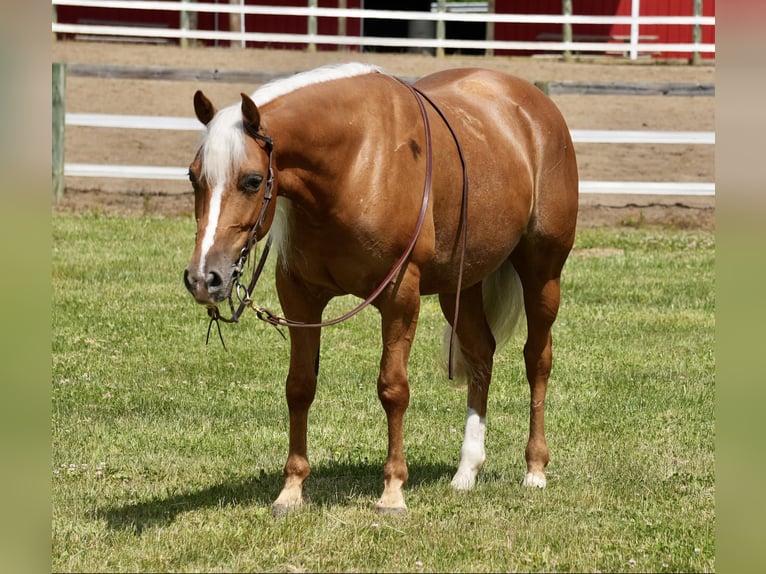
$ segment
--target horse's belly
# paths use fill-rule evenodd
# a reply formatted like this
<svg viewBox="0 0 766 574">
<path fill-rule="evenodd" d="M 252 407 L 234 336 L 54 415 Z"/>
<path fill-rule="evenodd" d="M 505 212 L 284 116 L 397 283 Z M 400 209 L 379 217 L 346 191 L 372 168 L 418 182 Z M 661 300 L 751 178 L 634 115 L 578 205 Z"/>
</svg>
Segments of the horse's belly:
<svg viewBox="0 0 766 574">
<path fill-rule="evenodd" d="M 435 202 L 433 218 L 434 245 L 432 258 L 421 266 L 421 291 L 425 294 L 454 292 L 459 281 L 462 258 L 462 287 L 466 288 L 482 280 L 501 266 L 510 255 L 528 226 L 532 200 L 532 181 L 517 177 L 514 185 L 505 184 L 513 179 L 506 173 L 488 170 L 484 179 L 477 177 L 469 188 L 468 223 L 465 227 L 461 216 L 462 190 L 452 191 Z M 465 228 L 467 234 L 464 251 L 462 233 Z M 489 181 L 505 183 L 499 185 L 491 185 Z"/>
<path fill-rule="evenodd" d="M 459 280 L 462 290 L 481 281 L 495 271 L 507 260 L 520 238 L 520 234 L 506 236 L 502 242 L 486 244 L 482 247 L 467 249 L 463 258 L 462 275 L 460 269 L 460 250 L 447 256 L 435 256 L 433 260 L 421 268 L 421 294 L 425 295 L 430 294 L 456 292 Z"/>
</svg>

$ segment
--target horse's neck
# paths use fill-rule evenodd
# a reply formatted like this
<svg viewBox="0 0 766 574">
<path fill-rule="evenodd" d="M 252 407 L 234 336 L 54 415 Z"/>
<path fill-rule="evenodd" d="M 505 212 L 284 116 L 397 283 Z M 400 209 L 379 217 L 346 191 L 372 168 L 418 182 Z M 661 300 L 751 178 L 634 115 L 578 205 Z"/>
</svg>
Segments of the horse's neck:
<svg viewBox="0 0 766 574">
<path fill-rule="evenodd" d="M 360 150 L 370 138 L 369 127 L 362 118 L 364 112 L 358 105 L 344 105 L 338 102 L 338 94 L 331 100 L 324 90 L 313 90 L 310 98 L 285 96 L 281 102 L 264 109 L 264 123 L 274 139 L 276 164 L 278 172 L 280 194 L 299 204 L 312 205 L 324 203 L 337 196 L 339 182 L 346 177 Z M 335 110 L 343 110 L 342 114 Z"/>
</svg>

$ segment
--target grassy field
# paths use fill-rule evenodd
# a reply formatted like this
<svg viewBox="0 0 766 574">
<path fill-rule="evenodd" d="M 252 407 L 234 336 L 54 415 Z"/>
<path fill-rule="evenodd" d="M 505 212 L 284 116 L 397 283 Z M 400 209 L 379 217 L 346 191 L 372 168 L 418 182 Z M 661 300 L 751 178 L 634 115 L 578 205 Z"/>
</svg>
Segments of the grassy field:
<svg viewBox="0 0 766 574">
<path fill-rule="evenodd" d="M 287 447 L 287 411 L 283 396 L 289 345 L 271 328 L 247 314 L 240 326 L 223 326 L 229 353 L 214 339 L 205 347 L 206 314 L 186 294 L 180 278 L 191 249 L 194 231 L 192 220 L 58 215 L 53 218 L 52 481 L 52 564 L 54 571 L 706 571 L 714 570 L 714 246 L 713 232 L 631 228 L 581 231 L 563 279 L 564 300 L 554 333 L 554 369 L 548 396 L 547 436 L 552 455 L 545 491 L 522 489 L 529 397 L 521 360 L 522 333 L 498 356 L 489 403 L 486 465 L 472 493 L 453 493 L 448 484 L 456 467 L 464 420 L 465 389 L 448 382 L 437 361 L 443 322 L 436 299 L 425 299 L 410 368 L 412 396 L 404 434 L 411 479 L 404 491 L 410 511 L 406 517 L 377 516 L 372 506 L 382 490 L 382 466 L 385 456 L 385 418 L 374 391 L 380 347 L 378 316 L 373 309 L 324 332 L 318 395 L 310 416 L 309 446 L 314 471 L 306 486 L 307 509 L 282 520 L 272 518 L 269 506 L 280 490 Z M 265 279 L 257 297 L 267 307 L 278 309 L 271 281 Z M 352 299 L 335 301 L 327 314 L 349 309 Z"/>
</svg>

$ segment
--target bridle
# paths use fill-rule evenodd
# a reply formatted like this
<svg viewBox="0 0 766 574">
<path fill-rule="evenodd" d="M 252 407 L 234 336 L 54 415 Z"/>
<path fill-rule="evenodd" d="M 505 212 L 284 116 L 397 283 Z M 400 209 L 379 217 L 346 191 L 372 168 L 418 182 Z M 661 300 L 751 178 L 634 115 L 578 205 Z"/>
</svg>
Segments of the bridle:
<svg viewBox="0 0 766 574">
<path fill-rule="evenodd" d="M 398 78 L 393 78 L 408 88 L 415 98 L 419 107 L 424 125 L 426 149 L 426 174 L 421 205 L 414 232 L 406 248 L 387 275 L 366 299 L 352 310 L 337 318 L 317 323 L 305 323 L 291 320 L 274 314 L 263 307 L 254 305 L 251 298 L 270 251 L 273 236 L 268 237 L 258 262 L 255 266 L 249 283 L 246 287 L 241 281 L 250 253 L 264 224 L 273 195 L 274 180 L 273 163 L 274 142 L 272 138 L 259 132 L 245 122 L 245 131 L 249 136 L 262 143 L 268 155 L 268 176 L 259 215 L 249 234 L 245 245 L 242 249 L 234 269 L 234 291 L 240 303 L 235 310 L 231 293 L 227 299 L 232 315 L 228 318 L 221 315 L 217 306 L 208 306 L 209 322 L 206 341 L 208 343 L 211 327 L 215 321 L 221 343 L 226 348 L 220 329 L 219 321 L 236 324 L 245 308 L 252 308 L 259 319 L 277 327 L 282 326 L 296 328 L 319 328 L 340 323 L 356 315 L 373 302 L 402 268 L 415 246 L 424 222 L 431 193 L 432 175 L 432 141 L 430 124 L 424 102 L 428 102 L 441 118 L 451 134 L 456 145 L 463 173 L 462 201 L 460 219 L 461 243 L 455 305 L 449 346 L 448 375 L 453 380 L 454 337 L 459 313 L 459 304 L 467 239 L 467 202 L 468 180 L 463 152 L 456 134 L 443 113 L 430 98 L 416 87 Z"/>
<path fill-rule="evenodd" d="M 234 268 L 234 290 L 239 300 L 239 305 L 235 311 L 231 293 L 228 298 L 231 316 L 227 318 L 221 314 L 217 306 L 208 306 L 207 310 L 210 320 L 207 332 L 206 343 L 208 342 L 212 325 L 215 321 L 222 344 L 226 350 L 226 347 L 220 330 L 219 321 L 227 323 L 237 323 L 240 316 L 246 307 L 251 306 L 251 297 L 264 266 L 270 249 L 272 238 L 269 236 L 258 263 L 254 269 L 249 285 L 245 286 L 241 281 L 250 253 L 265 222 L 270 204 L 273 198 L 274 179 L 273 162 L 274 143 L 272 138 L 253 129 L 249 124 L 245 123 L 245 130 L 247 134 L 258 142 L 261 142 L 268 155 L 268 173 L 260 212 L 248 235 Z"/>
</svg>

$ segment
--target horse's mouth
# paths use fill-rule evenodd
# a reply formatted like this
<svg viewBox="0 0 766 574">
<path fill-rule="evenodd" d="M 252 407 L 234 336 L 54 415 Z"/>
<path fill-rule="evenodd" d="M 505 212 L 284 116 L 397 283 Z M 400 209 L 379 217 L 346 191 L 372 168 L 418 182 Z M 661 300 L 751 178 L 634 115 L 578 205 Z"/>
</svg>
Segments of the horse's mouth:
<svg viewBox="0 0 766 574">
<path fill-rule="evenodd" d="M 217 294 L 209 296 L 201 296 L 193 295 L 196 302 L 197 303 L 204 306 L 208 308 L 212 308 L 216 307 L 220 304 L 228 299 L 231 293 L 226 294 Z"/>
<path fill-rule="evenodd" d="M 197 303 L 205 306 L 209 308 L 217 306 L 220 303 L 230 298 L 233 286 L 238 276 L 238 272 L 234 268 L 228 276 L 223 276 L 215 270 L 208 271 L 203 277 L 201 273 L 191 274 L 187 268 L 184 273 L 184 284 Z"/>
</svg>

